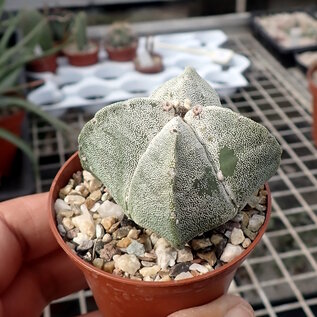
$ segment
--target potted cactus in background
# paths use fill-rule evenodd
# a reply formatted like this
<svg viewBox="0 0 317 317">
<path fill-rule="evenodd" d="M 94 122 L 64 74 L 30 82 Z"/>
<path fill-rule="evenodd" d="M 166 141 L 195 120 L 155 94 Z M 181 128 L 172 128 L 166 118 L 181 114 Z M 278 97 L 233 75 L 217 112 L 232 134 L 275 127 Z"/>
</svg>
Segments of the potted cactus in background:
<svg viewBox="0 0 317 317">
<path fill-rule="evenodd" d="M 97 43 L 88 40 L 86 27 L 87 23 L 87 18 L 85 12 L 81 12 L 76 15 L 72 32 L 72 43 L 66 46 L 63 50 L 64 55 L 67 57 L 70 64 L 76 66 L 86 66 L 94 64 L 98 62 L 98 54 L 99 48 Z"/>
<path fill-rule="evenodd" d="M 37 170 L 37 163 L 30 147 L 24 141 L 20 139 L 21 127 L 26 112 L 34 113 L 59 129 L 66 131 L 67 127 L 60 121 L 50 116 L 31 103 L 23 99 L 23 93 L 24 85 L 20 83 L 20 76 L 25 64 L 30 62 L 36 58 L 31 48 L 34 41 L 36 41 L 42 29 L 45 25 L 45 21 L 42 21 L 22 39 L 14 44 L 10 45 L 10 39 L 14 33 L 18 28 L 24 13 L 15 15 L 5 19 L 1 19 L 0 27 L 3 32 L 0 38 L 0 146 L 1 150 L 0 161 L 0 179 L 4 176 L 8 176 L 10 172 L 10 168 L 18 146 L 30 159 L 33 162 L 35 170 Z M 0 1 L 0 12 L 3 7 L 5 1 Z"/>
<path fill-rule="evenodd" d="M 79 150 L 60 170 L 52 185 L 49 198 L 50 226 L 59 244 L 84 273 L 101 313 L 105 316 L 164 317 L 177 310 L 206 303 L 218 297 L 226 292 L 237 268 L 260 240 L 267 226 L 271 208 L 269 190 L 265 183 L 277 170 L 281 156 L 281 148 L 276 140 L 265 127 L 228 109 L 222 107 L 216 93 L 207 82 L 202 79 L 193 68 L 189 67 L 180 75 L 164 83 L 147 98 L 136 98 L 113 104 L 102 109 L 83 128 L 79 137 Z"/>
<path fill-rule="evenodd" d="M 50 9 L 46 8 L 44 10 L 46 18 L 48 19 L 51 31 L 52 31 L 53 39 L 56 45 L 62 44 L 66 42 L 69 38 L 71 34 L 71 28 L 73 21 L 73 13 L 69 11 L 60 9 L 61 8 L 54 8 Z"/>
<path fill-rule="evenodd" d="M 43 25 L 37 34 L 32 40 L 27 43 L 32 52 L 37 58 L 28 63 L 27 64 L 27 70 L 34 72 L 55 72 L 57 67 L 56 54 L 59 49 L 54 46 L 53 36 L 47 18 L 42 15 L 41 13 L 36 10 L 27 10 L 22 12 L 20 22 L 20 27 L 24 37 L 28 36 L 39 24 Z"/>
<path fill-rule="evenodd" d="M 147 37 L 145 43 L 145 49 L 139 52 L 138 53 L 138 54 L 134 60 L 135 69 L 140 72 L 142 73 L 146 73 L 151 74 L 160 72 L 163 70 L 163 66 L 162 57 L 161 55 L 154 52 L 154 42 L 152 37 Z"/>
<path fill-rule="evenodd" d="M 136 55 L 136 51 L 138 42 L 137 36 L 134 33 L 131 27 L 128 23 L 117 22 L 112 25 L 107 33 L 105 40 L 105 48 L 108 54 L 109 59 L 116 61 L 130 61 L 134 59 Z"/>
</svg>

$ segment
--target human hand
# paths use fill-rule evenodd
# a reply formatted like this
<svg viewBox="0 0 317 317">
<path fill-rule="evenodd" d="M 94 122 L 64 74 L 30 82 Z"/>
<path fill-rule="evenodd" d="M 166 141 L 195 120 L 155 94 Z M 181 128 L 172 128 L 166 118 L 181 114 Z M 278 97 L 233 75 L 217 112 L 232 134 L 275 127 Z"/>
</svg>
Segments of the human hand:
<svg viewBox="0 0 317 317">
<path fill-rule="evenodd" d="M 58 245 L 49 227 L 46 208 L 48 195 L 45 193 L 23 197 L 0 203 L 0 250 L 1 254 L 0 269 L 0 317 L 14 317 L 18 316 L 29 317 L 39 316 L 46 305 L 55 299 L 87 287 L 87 284 L 82 274 Z M 254 316 L 251 306 L 242 299 L 231 295 L 225 295 L 214 301 L 205 305 L 180 311 L 172 314 L 168 317 L 250 317 Z M 83 316 L 88 317 L 102 317 L 98 311 Z"/>
<path fill-rule="evenodd" d="M 19 316 L 30 317 L 39 316 L 46 305 L 54 299 L 61 297 L 73 292 L 88 287 L 83 275 L 70 261 L 67 256 L 58 245 L 49 227 L 47 209 L 48 193 L 28 196 L 0 203 L 0 250 L 1 254 L 0 269 L 0 317 L 14 317 Z"/>
</svg>

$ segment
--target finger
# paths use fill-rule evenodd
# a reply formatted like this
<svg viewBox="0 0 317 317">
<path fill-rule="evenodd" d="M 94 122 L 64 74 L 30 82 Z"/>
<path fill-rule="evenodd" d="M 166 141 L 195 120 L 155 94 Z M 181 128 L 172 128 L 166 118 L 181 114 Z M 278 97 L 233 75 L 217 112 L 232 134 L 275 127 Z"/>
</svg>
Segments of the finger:
<svg viewBox="0 0 317 317">
<path fill-rule="evenodd" d="M 0 317 L 13 317 L 18 316 L 31 317 L 40 315 L 44 307 L 52 300 L 87 287 L 83 274 L 74 265 L 62 250 L 58 250 L 53 254 L 26 264 L 19 272 L 13 282 L 6 291 L 0 298 Z M 19 305 L 17 305 L 17 299 L 19 299 Z M 3 312 L 1 313 L 1 307 Z"/>
<path fill-rule="evenodd" d="M 6 225 L 18 242 L 24 258 L 26 260 L 30 260 L 42 256 L 51 252 L 58 247 L 57 243 L 54 238 L 49 227 L 47 205 L 48 193 L 43 193 L 41 194 L 31 195 L 15 199 L 0 203 L 0 217 L 2 218 L 2 222 Z"/>
<path fill-rule="evenodd" d="M 204 305 L 200 306 L 179 311 L 172 314 L 167 317 L 170 317 L 223 317 L 254 317 L 254 312 L 250 304 L 240 297 L 232 295 L 224 295 L 214 301 Z"/>
<path fill-rule="evenodd" d="M 49 227 L 46 207 L 48 194 L 39 194 L 11 200 L 6 202 L 0 203 L 0 247 L 2 260 L 0 262 L 0 293 L 8 286 L 19 270 L 23 262 L 40 257 L 53 251 L 58 248 L 58 246 Z"/>
</svg>

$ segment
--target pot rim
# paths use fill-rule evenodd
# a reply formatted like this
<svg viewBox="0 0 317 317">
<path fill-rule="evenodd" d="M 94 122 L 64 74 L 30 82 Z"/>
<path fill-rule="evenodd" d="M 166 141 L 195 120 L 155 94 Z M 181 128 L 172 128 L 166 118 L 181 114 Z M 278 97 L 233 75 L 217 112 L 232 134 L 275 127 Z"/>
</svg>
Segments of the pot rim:
<svg viewBox="0 0 317 317">
<path fill-rule="evenodd" d="M 317 87 L 317 83 L 314 83 L 313 79 L 313 75 L 317 70 L 317 62 L 313 63 L 308 69 L 307 74 L 307 78 L 311 91 L 312 89 L 312 87 Z"/>
<path fill-rule="evenodd" d="M 115 282 L 126 284 L 131 286 L 155 288 L 168 287 L 176 287 L 194 283 L 213 278 L 227 271 L 229 273 L 236 269 L 236 265 L 245 258 L 255 247 L 260 241 L 267 228 L 271 213 L 271 192 L 268 183 L 265 183 L 265 188 L 268 193 L 267 198 L 267 207 L 265 220 L 255 239 L 251 243 L 249 247 L 244 250 L 241 254 L 228 263 L 210 272 L 194 277 L 177 281 L 164 281 L 160 282 L 150 281 L 143 281 L 133 280 L 108 273 L 83 260 L 68 247 L 59 233 L 57 229 L 55 218 L 54 200 L 53 193 L 59 179 L 65 170 L 74 160 L 79 159 L 77 151 L 65 162 L 56 175 L 50 188 L 48 201 L 49 223 L 52 232 L 59 245 L 60 245 L 69 257 L 79 266 L 99 276 L 110 279 Z"/>
<path fill-rule="evenodd" d="M 93 55 L 99 52 L 99 45 L 96 41 L 90 40 L 89 39 L 89 43 L 92 44 L 94 49 L 93 50 L 89 52 L 85 51 L 81 52 L 82 51 L 74 51 L 72 52 L 67 49 L 67 46 L 64 46 L 66 47 L 62 49 L 62 51 L 64 54 L 64 55 L 73 57 L 74 56 L 82 56 Z M 72 44 L 74 43 L 69 43 Z"/>
<path fill-rule="evenodd" d="M 110 50 L 114 52 L 120 51 L 119 52 L 132 49 L 136 49 L 138 45 L 138 40 L 132 41 L 129 45 L 117 47 L 112 46 L 112 45 L 105 42 L 104 46 L 106 50 Z"/>
</svg>

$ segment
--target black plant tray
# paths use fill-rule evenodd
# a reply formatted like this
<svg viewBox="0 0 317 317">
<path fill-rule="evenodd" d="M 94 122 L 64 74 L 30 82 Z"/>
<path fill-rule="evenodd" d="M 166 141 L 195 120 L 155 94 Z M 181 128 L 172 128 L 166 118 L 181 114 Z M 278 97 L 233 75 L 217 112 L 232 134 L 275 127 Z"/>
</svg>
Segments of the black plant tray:
<svg viewBox="0 0 317 317">
<path fill-rule="evenodd" d="M 25 154 L 19 150 L 18 150 L 12 165 L 10 177 L 4 177 L 1 179 L 0 190 L 0 201 L 2 201 L 17 197 L 26 195 L 31 194 L 35 192 L 35 177 L 31 162 Z M 27 118 L 23 121 L 22 132 L 22 139 L 27 142 L 29 141 Z"/>
<path fill-rule="evenodd" d="M 317 17 L 312 13 L 316 10 L 311 8 L 309 9 L 298 9 L 282 11 L 268 11 L 252 12 L 251 19 L 250 23 L 252 31 L 256 38 L 258 38 L 262 44 L 286 67 L 294 66 L 296 63 L 295 58 L 295 54 L 301 53 L 301 52 L 313 50 L 317 50 L 317 43 L 313 45 L 301 46 L 296 47 L 296 46 L 286 48 L 269 35 L 266 31 L 257 21 L 256 17 L 262 17 L 276 14 L 285 13 L 290 13 L 301 12 L 305 13 L 314 19 Z"/>
</svg>

